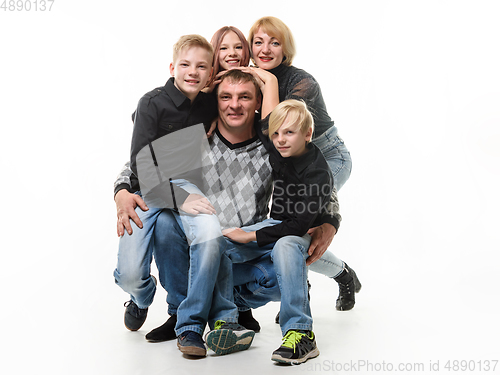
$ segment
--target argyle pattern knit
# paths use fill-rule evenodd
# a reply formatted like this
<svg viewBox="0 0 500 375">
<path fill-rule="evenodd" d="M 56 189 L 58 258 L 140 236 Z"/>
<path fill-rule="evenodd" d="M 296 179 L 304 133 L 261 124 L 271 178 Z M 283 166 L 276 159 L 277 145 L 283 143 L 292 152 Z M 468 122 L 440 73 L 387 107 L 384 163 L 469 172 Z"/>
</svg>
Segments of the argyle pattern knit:
<svg viewBox="0 0 500 375">
<path fill-rule="evenodd" d="M 267 151 L 257 136 L 245 142 L 232 145 L 216 131 L 214 135 L 210 140 L 210 153 L 204 156 L 203 180 L 204 184 L 203 191 L 216 210 L 222 229 L 233 227 L 247 226 L 264 220 L 268 217 L 270 196 L 272 192 L 272 176 Z M 115 183 L 115 193 L 121 188 L 126 188 L 131 192 L 139 189 L 128 162 L 122 169 Z"/>
</svg>

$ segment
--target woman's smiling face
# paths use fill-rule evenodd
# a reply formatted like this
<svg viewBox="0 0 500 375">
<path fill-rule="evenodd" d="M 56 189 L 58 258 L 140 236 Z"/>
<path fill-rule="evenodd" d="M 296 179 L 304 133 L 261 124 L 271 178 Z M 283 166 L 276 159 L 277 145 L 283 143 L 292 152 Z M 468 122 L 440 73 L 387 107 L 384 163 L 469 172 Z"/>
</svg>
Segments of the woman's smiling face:
<svg viewBox="0 0 500 375">
<path fill-rule="evenodd" d="M 281 64 L 284 57 L 282 45 L 276 37 L 268 35 L 260 27 L 253 37 L 252 46 L 252 51 L 254 60 L 258 67 L 267 70 L 273 69 Z"/>
</svg>

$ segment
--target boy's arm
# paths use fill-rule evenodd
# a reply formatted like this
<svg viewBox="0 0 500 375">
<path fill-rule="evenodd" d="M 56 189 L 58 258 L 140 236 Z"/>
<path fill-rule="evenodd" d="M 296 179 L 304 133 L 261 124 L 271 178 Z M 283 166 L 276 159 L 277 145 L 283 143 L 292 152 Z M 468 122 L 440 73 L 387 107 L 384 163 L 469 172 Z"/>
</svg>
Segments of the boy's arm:
<svg viewBox="0 0 500 375">
<path fill-rule="evenodd" d="M 140 151 L 151 142 L 154 140 L 158 132 L 159 121 L 158 110 L 155 104 L 152 100 L 154 97 L 150 92 L 140 99 L 134 116 L 134 124 L 131 144 L 130 161 L 130 167 L 132 172 L 137 176 L 137 156 Z"/>
<path fill-rule="evenodd" d="M 325 204 L 328 200 L 329 196 L 323 193 L 326 191 L 331 191 L 333 184 L 330 177 L 329 171 L 314 169 L 307 173 L 304 180 L 310 183 L 304 191 L 304 198 L 297 207 L 291 208 L 284 204 L 282 209 L 288 211 L 289 217 L 279 224 L 272 226 L 263 228 L 256 231 L 256 239 L 259 246 L 263 246 L 276 241 L 282 237 L 290 235 L 301 236 L 305 235 L 313 225 L 318 217 L 324 209 Z M 322 187 L 323 184 L 327 184 L 328 189 Z M 275 199 L 272 204 L 277 204 Z M 277 208 L 273 206 L 273 211 Z M 288 191 L 285 187 L 284 191 Z"/>
<path fill-rule="evenodd" d="M 186 191 L 171 183 L 168 178 L 162 179 L 161 174 L 158 168 L 158 160 L 164 156 L 156 155 L 153 146 L 153 142 L 157 138 L 160 121 L 160 108 L 158 108 L 157 96 L 162 90 L 156 89 L 140 98 L 134 117 L 134 128 L 132 136 L 130 166 L 133 174 L 138 177 L 141 190 L 145 195 L 147 191 L 151 191 L 155 197 L 162 200 L 164 207 L 176 208 L 184 203 L 189 195 Z"/>
<path fill-rule="evenodd" d="M 256 233 L 255 231 L 247 232 L 240 228 L 230 228 L 222 231 L 222 234 L 226 237 L 235 242 L 242 243 L 247 243 L 252 241 L 256 241 Z"/>
</svg>

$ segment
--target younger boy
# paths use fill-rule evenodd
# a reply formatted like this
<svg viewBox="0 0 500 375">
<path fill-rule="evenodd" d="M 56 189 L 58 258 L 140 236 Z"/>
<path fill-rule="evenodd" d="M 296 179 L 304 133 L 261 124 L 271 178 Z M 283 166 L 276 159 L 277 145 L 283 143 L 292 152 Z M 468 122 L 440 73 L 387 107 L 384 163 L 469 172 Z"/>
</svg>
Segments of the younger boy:
<svg viewBox="0 0 500 375">
<path fill-rule="evenodd" d="M 185 35 L 174 46 L 173 61 L 170 65 L 171 77 L 165 85 L 148 93 L 141 98 L 134 116 L 134 126 L 131 150 L 131 169 L 139 179 L 142 196 L 149 209 L 144 211 L 137 207 L 136 212 L 143 224 L 142 228 L 134 227 L 131 235 L 126 233 L 120 239 L 117 267 L 114 272 L 116 283 L 132 297 L 125 305 L 125 326 L 132 331 L 138 330 L 144 323 L 156 289 L 156 279 L 150 275 L 153 243 L 153 233 L 158 216 L 164 209 L 169 210 L 183 225 L 191 246 L 190 255 L 192 262 L 190 272 L 190 281 L 187 297 L 179 307 L 176 331 L 179 337 L 178 346 L 183 353 L 204 356 L 206 351 L 201 338 L 212 302 L 214 287 L 219 265 L 223 241 L 215 211 L 198 187 L 201 187 L 201 157 L 205 133 L 204 126 L 208 125 L 217 116 L 217 106 L 214 97 L 201 91 L 209 80 L 212 68 L 213 49 L 206 39 L 198 35 Z"/>
<path fill-rule="evenodd" d="M 269 150 L 269 160 L 273 170 L 274 189 L 270 219 L 251 226 L 223 231 L 225 236 L 237 243 L 248 243 L 246 250 L 237 244 L 226 252 L 233 262 L 246 261 L 252 251 L 256 254 L 261 253 L 256 244 L 263 250 L 271 245 L 273 262 L 278 278 L 281 294 L 280 323 L 283 335 L 283 345 L 272 354 L 272 360 L 290 364 L 298 364 L 319 355 L 312 327 L 312 320 L 308 297 L 306 258 L 311 238 L 307 233 L 310 228 L 319 225 L 321 215 L 329 201 L 333 188 L 333 177 L 330 169 L 320 150 L 310 141 L 313 133 L 313 119 L 304 102 L 294 100 L 286 100 L 279 104 L 272 112 L 269 119 L 269 139 L 262 137 Z M 215 351 L 220 350 L 215 343 L 220 342 L 219 338 L 230 336 L 228 332 L 213 330 L 206 336 L 207 345 Z M 343 264 L 332 253 L 326 252 L 322 259 L 326 257 L 335 261 L 330 263 Z M 338 221 L 332 225 L 338 228 Z"/>
</svg>

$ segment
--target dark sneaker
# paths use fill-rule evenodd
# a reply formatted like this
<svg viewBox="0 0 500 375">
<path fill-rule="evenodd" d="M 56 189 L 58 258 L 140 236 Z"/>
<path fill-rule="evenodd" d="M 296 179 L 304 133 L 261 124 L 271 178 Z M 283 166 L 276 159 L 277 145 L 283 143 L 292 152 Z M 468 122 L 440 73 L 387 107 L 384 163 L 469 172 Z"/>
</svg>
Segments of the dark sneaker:
<svg viewBox="0 0 500 375">
<path fill-rule="evenodd" d="M 273 352 L 271 360 L 286 364 L 297 365 L 303 363 L 309 359 L 317 357 L 320 353 L 316 345 L 314 333 L 311 331 L 305 332 L 289 330 L 283 338 L 283 343 L 278 349 Z"/>
<path fill-rule="evenodd" d="M 340 311 L 346 311 L 350 310 L 354 307 L 355 303 L 355 293 L 359 292 L 362 286 L 355 272 L 345 263 L 345 267 L 340 275 L 334 278 L 338 283 L 339 287 L 339 296 L 336 302 L 336 309 Z"/>
<path fill-rule="evenodd" d="M 253 330 L 255 332 L 260 332 L 261 327 L 260 326 L 259 322 L 253 317 L 251 309 L 246 311 L 239 311 L 238 324 L 249 330 Z"/>
<path fill-rule="evenodd" d="M 145 337 L 147 341 L 156 343 L 158 342 L 162 342 L 176 339 L 175 327 L 177 320 L 177 315 L 173 315 L 162 325 L 154 329 L 148 333 Z"/>
<path fill-rule="evenodd" d="M 199 357 L 206 357 L 206 349 L 203 341 L 201 335 L 193 331 L 186 331 L 179 336 L 178 335 L 178 340 L 177 345 L 180 351 L 184 354 Z"/>
<path fill-rule="evenodd" d="M 124 317 L 124 321 L 126 328 L 132 331 L 136 331 L 140 329 L 144 323 L 147 317 L 148 309 L 141 309 L 131 300 L 124 303 L 125 308 L 126 306 Z"/>
<path fill-rule="evenodd" d="M 237 323 L 228 323 L 220 320 L 215 323 L 215 329 L 206 334 L 205 339 L 207 346 L 217 354 L 222 355 L 229 354 L 234 352 L 246 350 L 251 346 L 255 333 L 253 330 L 249 330 Z"/>
</svg>

